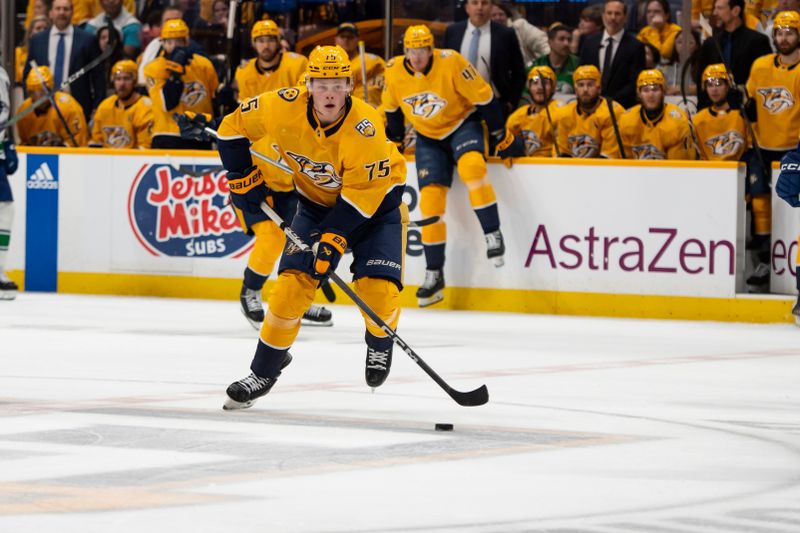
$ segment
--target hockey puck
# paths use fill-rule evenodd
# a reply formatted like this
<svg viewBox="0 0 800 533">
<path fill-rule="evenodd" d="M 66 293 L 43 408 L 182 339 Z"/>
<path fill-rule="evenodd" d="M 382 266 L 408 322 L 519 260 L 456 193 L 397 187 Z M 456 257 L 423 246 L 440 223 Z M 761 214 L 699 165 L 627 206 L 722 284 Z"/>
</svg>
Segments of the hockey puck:
<svg viewBox="0 0 800 533">
<path fill-rule="evenodd" d="M 436 424 L 435 425 L 435 430 L 438 431 L 453 431 L 454 426 L 452 425 L 454 424 L 446 423 L 438 423 Z"/>
</svg>

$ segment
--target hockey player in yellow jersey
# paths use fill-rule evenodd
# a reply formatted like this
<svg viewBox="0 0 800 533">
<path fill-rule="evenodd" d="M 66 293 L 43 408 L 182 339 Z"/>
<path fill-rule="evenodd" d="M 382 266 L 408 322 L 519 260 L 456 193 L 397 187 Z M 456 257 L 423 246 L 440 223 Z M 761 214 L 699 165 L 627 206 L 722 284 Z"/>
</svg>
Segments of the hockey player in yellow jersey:
<svg viewBox="0 0 800 533">
<path fill-rule="evenodd" d="M 88 131 L 82 107 L 71 95 L 60 91 L 54 91 L 52 100 L 40 106 L 17 122 L 17 126 L 21 145 L 36 146 L 66 146 L 75 147 L 86 146 L 88 139 Z M 29 97 L 23 102 L 17 112 L 20 113 L 29 107 L 33 102 L 46 94 L 43 83 L 47 86 L 48 91 L 53 91 L 53 76 L 48 66 L 40 66 L 36 69 L 31 69 L 25 81 Z M 54 108 L 54 103 L 58 109 Z"/>
<path fill-rule="evenodd" d="M 747 132 L 743 117 L 738 109 L 732 109 L 728 102 L 729 78 L 725 65 L 720 63 L 709 65 L 702 73 L 702 86 L 712 105 L 701 110 L 691 119 L 696 133 L 698 146 L 702 159 L 722 161 L 740 161 L 748 146 Z"/>
<path fill-rule="evenodd" d="M 251 31 L 251 43 L 256 53 L 256 57 L 247 62 L 245 66 L 237 69 L 235 77 L 238 86 L 239 100 L 244 101 L 263 93 L 281 88 L 294 86 L 301 82 L 306 69 L 307 59 L 302 55 L 292 52 L 283 52 L 280 43 L 280 30 L 275 22 L 271 20 L 262 20 L 255 23 Z"/>
<path fill-rule="evenodd" d="M 688 118 L 680 108 L 664 101 L 665 87 L 665 79 L 660 71 L 653 69 L 641 71 L 637 79 L 637 93 L 641 103 L 627 110 L 619 119 L 619 126 L 626 157 L 634 159 L 673 159 L 680 160 L 695 159 L 695 149 Z"/>
<path fill-rule="evenodd" d="M 366 76 L 368 101 L 372 105 L 377 108 L 381 103 L 381 97 L 384 81 L 385 64 L 382 58 L 372 53 L 365 53 L 363 60 L 366 69 L 362 72 L 362 60 L 358 46 L 359 30 L 355 24 L 347 22 L 338 25 L 335 43 L 346 51 L 350 59 L 354 82 L 353 96 L 361 99 L 365 99 L 364 82 Z M 367 72 L 365 77 L 363 73 Z"/>
<path fill-rule="evenodd" d="M 243 67 L 237 69 L 236 76 L 240 101 L 249 100 L 265 92 L 296 86 L 305 75 L 308 60 L 304 56 L 291 52 L 284 52 L 280 45 L 280 30 L 273 20 L 262 20 L 255 23 L 251 31 L 251 43 L 257 55 Z M 252 213 L 242 211 L 234 207 L 244 230 L 255 237 L 254 246 L 249 256 L 240 293 L 241 312 L 254 328 L 260 329 L 265 316 L 262 300 L 262 290 L 267 280 L 283 250 L 286 238 L 282 230 L 262 212 Z M 291 175 L 257 158 L 254 162 L 264 176 L 266 186 L 272 191 L 276 209 L 287 223 L 291 223 L 298 201 Z M 303 316 L 303 324 L 326 326 L 332 325 L 332 313 L 320 305 L 312 304 Z M 252 145 L 255 150 L 276 160 L 281 158 L 280 151 L 270 136 L 264 136 Z"/>
<path fill-rule="evenodd" d="M 312 301 L 318 285 L 334 270 L 347 247 L 353 251 L 352 267 L 355 291 L 393 330 L 397 328 L 408 210 L 402 202 L 406 169 L 405 160 L 379 127 L 382 119 L 377 111 L 365 102 L 349 97 L 352 85 L 350 60 L 340 47 L 317 47 L 309 57 L 306 87 L 294 87 L 264 94 L 243 103 L 235 112 L 225 117 L 218 130 L 220 156 L 227 171 L 232 202 L 243 211 L 258 212 L 262 201 L 273 202 L 260 170 L 252 164 L 249 144 L 269 134 L 293 172 L 294 183 L 301 196 L 298 209 L 290 227 L 306 242 L 314 244 L 314 253 L 306 253 L 289 243 L 281 260 L 279 277 L 272 291 L 249 376 L 228 386 L 226 409 L 250 407 L 257 398 L 267 393 L 291 358 L 288 352 L 298 333 L 301 317 Z M 368 386 L 380 386 L 389 374 L 393 341 L 365 315 L 367 352 L 365 375 Z"/>
<path fill-rule="evenodd" d="M 624 107 L 601 96 L 601 73 L 595 65 L 584 65 L 577 68 L 573 74 L 573 81 L 577 99 L 560 108 L 556 119 L 557 145 L 561 155 L 579 158 L 620 158 L 620 147 L 609 108 L 610 101 L 617 120 L 624 112 Z"/>
<path fill-rule="evenodd" d="M 454 163 L 469 192 L 470 202 L 482 228 L 487 246 L 487 256 L 498 267 L 503 265 L 504 246 L 494 189 L 487 177 L 484 136 L 480 118 L 485 120 L 491 135 L 497 143 L 496 153 L 504 159 L 524 154 L 524 143 L 506 129 L 501 108 L 490 87 L 464 57 L 452 50 L 433 49 L 433 36 L 426 26 L 409 26 L 404 35 L 405 55 L 393 58 L 387 65 L 383 102 L 387 118 L 387 132 L 391 141 L 402 142 L 404 135 L 403 116 L 409 120 L 417 132 L 415 156 L 420 194 L 420 207 L 424 217 L 444 216 L 447 191 L 451 185 Z M 446 229 L 444 220 L 422 228 L 422 238 L 426 262 L 425 281 L 417 292 L 419 306 L 430 305 L 443 300 Z"/>
<path fill-rule="evenodd" d="M 118 148 L 136 148 L 145 149 L 150 148 L 153 122 L 152 103 L 149 97 L 143 96 L 136 91 L 137 75 L 138 69 L 136 63 L 130 60 L 122 60 L 112 65 L 111 74 L 115 94 L 102 101 L 96 111 L 93 119 L 91 139 L 89 145 L 95 147 Z"/>
<path fill-rule="evenodd" d="M 769 256 L 771 224 L 771 198 L 770 187 L 771 165 L 797 146 L 800 127 L 800 49 L 800 14 L 794 11 L 781 11 L 773 18 L 773 41 L 777 53 L 761 56 L 752 65 L 746 87 L 751 107 L 755 107 L 755 121 L 753 126 L 760 150 L 760 159 L 751 153 L 748 159 L 748 176 L 746 191 L 751 197 L 754 227 L 754 239 L 749 245 L 752 249 L 760 249 L 760 262 L 754 275 L 746 280 L 748 284 L 766 287 L 769 281 Z"/>
<path fill-rule="evenodd" d="M 561 151 L 554 146 L 555 128 L 555 121 L 558 109 L 561 105 L 560 101 L 553 99 L 557 78 L 555 72 L 548 66 L 535 66 L 529 71 L 527 84 L 533 103 L 519 108 L 510 115 L 506 122 L 507 129 L 517 136 L 521 137 L 525 146 L 525 152 L 526 156 L 549 157 L 560 155 Z"/>
<path fill-rule="evenodd" d="M 154 122 L 152 144 L 152 148 L 203 149 L 210 149 L 210 142 L 182 139 L 174 115 L 189 112 L 213 115 L 213 100 L 219 84 L 216 72 L 210 60 L 198 54 L 192 53 L 188 48 L 189 28 L 182 19 L 170 19 L 165 22 L 161 31 L 163 54 L 145 66 L 144 72 L 150 97 L 153 103 L 153 112 Z"/>
</svg>

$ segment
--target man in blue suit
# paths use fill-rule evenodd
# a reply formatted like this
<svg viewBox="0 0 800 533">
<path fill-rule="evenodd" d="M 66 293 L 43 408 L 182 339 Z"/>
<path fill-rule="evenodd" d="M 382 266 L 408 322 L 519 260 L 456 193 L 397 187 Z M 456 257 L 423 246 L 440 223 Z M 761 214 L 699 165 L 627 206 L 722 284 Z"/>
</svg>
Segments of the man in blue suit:
<svg viewBox="0 0 800 533">
<path fill-rule="evenodd" d="M 26 79 L 30 69 L 30 61 L 35 60 L 39 66 L 48 65 L 54 77 L 54 87 L 58 88 L 62 81 L 94 59 L 101 53 L 95 36 L 71 24 L 73 9 L 72 0 L 53 0 L 49 15 L 52 25 L 49 31 L 40 32 L 32 37 L 29 44 L 28 62 L 25 67 L 22 79 Z M 99 65 L 76 80 L 70 87 L 70 93 L 81 105 L 88 123 L 93 111 L 106 95 L 105 72 L 104 65 Z"/>
</svg>

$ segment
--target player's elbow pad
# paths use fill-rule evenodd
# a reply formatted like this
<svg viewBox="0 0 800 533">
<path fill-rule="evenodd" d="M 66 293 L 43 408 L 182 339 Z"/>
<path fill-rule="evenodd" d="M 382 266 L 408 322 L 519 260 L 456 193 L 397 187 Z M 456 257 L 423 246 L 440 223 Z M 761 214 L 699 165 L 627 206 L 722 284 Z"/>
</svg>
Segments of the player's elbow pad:
<svg viewBox="0 0 800 533">
<path fill-rule="evenodd" d="M 488 104 L 476 106 L 487 125 L 489 132 L 495 136 L 497 131 L 503 136 L 505 129 L 505 122 L 501 105 L 499 100 L 494 96 Z"/>
<path fill-rule="evenodd" d="M 399 109 L 391 112 L 386 112 L 387 121 L 386 134 L 388 139 L 394 142 L 400 142 L 404 140 L 405 130 L 403 114 Z"/>
<path fill-rule="evenodd" d="M 184 83 L 179 79 L 172 77 L 170 77 L 165 83 L 162 89 L 163 98 L 166 110 L 172 110 L 178 106 L 184 89 Z"/>
<path fill-rule="evenodd" d="M 249 151 L 250 143 L 247 139 L 242 137 L 233 139 L 217 139 L 218 149 L 223 165 L 227 171 L 232 172 L 244 173 L 245 170 L 252 166 L 252 158 Z"/>
</svg>

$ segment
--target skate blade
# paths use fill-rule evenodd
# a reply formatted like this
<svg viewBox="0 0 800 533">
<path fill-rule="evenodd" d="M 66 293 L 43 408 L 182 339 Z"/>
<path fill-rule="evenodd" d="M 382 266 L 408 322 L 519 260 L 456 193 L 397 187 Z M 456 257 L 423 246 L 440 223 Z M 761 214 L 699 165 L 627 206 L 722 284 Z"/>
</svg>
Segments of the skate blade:
<svg viewBox="0 0 800 533">
<path fill-rule="evenodd" d="M 504 261 L 504 257 L 502 256 L 492 257 L 491 259 L 496 269 L 504 266 L 505 262 Z"/>
<path fill-rule="evenodd" d="M 238 402 L 228 397 L 223 405 L 223 410 L 236 410 L 245 409 L 250 407 L 255 404 L 255 400 L 244 402 Z"/>
<path fill-rule="evenodd" d="M 242 314 L 248 322 L 256 331 L 260 331 L 262 324 L 263 323 L 250 319 L 252 318 L 248 317 L 244 310 L 241 307 L 240 310 Z"/>
<path fill-rule="evenodd" d="M 0 300 L 5 300 L 9 301 L 14 300 L 17 296 L 18 292 L 16 291 L 1 291 L 0 294 Z"/>
<path fill-rule="evenodd" d="M 334 325 L 332 320 L 325 321 L 319 322 L 321 321 L 313 321 L 305 318 L 301 318 L 301 325 L 305 326 L 318 327 L 330 327 Z"/>
<path fill-rule="evenodd" d="M 443 295 L 443 291 L 438 291 L 431 296 L 427 298 L 418 298 L 418 305 L 422 308 L 430 306 L 439 302 L 443 300 L 444 296 Z"/>
<path fill-rule="evenodd" d="M 800 327 L 800 316 L 796 315 L 794 315 L 795 325 L 798 327 Z"/>
</svg>

